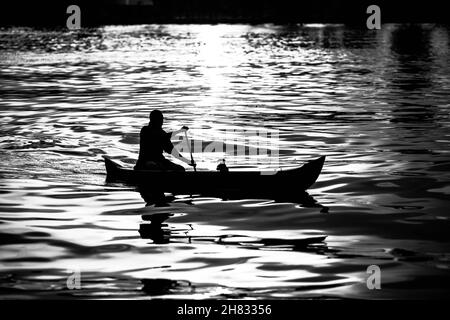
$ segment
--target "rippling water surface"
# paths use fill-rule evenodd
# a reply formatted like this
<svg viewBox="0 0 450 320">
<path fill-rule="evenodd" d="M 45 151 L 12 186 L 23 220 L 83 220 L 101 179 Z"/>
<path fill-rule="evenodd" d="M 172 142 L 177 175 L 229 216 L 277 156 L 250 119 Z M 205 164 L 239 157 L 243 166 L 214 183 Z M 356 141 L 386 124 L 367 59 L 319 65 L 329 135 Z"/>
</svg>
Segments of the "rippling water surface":
<svg viewBox="0 0 450 320">
<path fill-rule="evenodd" d="M 73 33 L 64 30 L 0 29 L 0 261 L 0 292 L 3 297 L 178 298 L 302 298 L 306 297 L 343 298 L 443 298 L 449 293 L 450 100 L 449 27 L 436 25 L 384 25 L 379 32 L 334 25 L 279 26 L 215 25 L 146 25 L 142 26 L 110 26 Z M 270 129 L 279 131 L 278 147 L 281 167 L 291 167 L 322 154 L 328 156 L 322 175 L 310 191 L 308 201 L 243 197 L 230 200 L 203 195 L 174 195 L 167 206 L 146 205 L 140 193 L 126 185 L 106 183 L 102 154 L 107 154 L 131 166 L 137 156 L 140 127 L 147 123 L 148 112 L 156 108 L 163 110 L 168 131 L 188 124 L 192 140 L 204 143 L 223 140 L 227 129 Z M 202 169 L 213 169 L 224 156 L 221 152 L 198 152 L 194 156 Z M 234 168 L 260 169 L 261 158 L 234 158 L 227 155 L 227 164 Z M 378 265 L 381 269 L 381 290 L 367 290 L 367 266 Z M 163 214 L 168 218 L 158 230 L 149 230 L 142 216 Z M 68 289 L 67 277 L 79 274 L 81 289 Z M 306 238 L 326 236 L 325 241 L 307 244 Z"/>
</svg>

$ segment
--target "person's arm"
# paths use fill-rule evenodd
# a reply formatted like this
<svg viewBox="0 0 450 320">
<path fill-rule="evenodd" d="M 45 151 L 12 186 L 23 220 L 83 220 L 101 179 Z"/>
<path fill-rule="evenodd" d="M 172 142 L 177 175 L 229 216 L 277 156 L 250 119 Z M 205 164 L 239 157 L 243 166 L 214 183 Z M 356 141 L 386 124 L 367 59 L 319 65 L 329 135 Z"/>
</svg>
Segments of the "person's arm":
<svg viewBox="0 0 450 320">
<path fill-rule="evenodd" d="M 179 134 L 187 131 L 188 130 L 190 129 L 186 126 L 184 126 L 179 130 L 177 130 L 170 133 L 170 137 L 173 137 Z"/>
<path fill-rule="evenodd" d="M 165 142 L 163 146 L 163 150 L 168 153 L 170 154 L 177 159 L 189 165 L 196 166 L 195 162 L 193 163 L 188 159 L 182 156 L 178 151 L 173 145 L 170 140 L 170 135 L 169 137 L 165 139 Z"/>
<path fill-rule="evenodd" d="M 173 148 L 171 154 L 172 156 L 181 161 L 189 165 L 193 165 L 192 166 L 196 165 L 195 162 L 193 163 L 188 159 L 181 155 L 176 149 L 177 148 Z"/>
</svg>

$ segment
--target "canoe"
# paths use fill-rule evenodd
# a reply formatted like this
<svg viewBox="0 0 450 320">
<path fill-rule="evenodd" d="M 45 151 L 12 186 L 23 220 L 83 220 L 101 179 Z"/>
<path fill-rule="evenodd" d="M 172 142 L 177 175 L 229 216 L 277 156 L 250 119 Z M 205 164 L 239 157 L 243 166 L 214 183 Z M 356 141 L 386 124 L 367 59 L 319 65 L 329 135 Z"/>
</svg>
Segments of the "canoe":
<svg viewBox="0 0 450 320">
<path fill-rule="evenodd" d="M 169 192 L 178 191 L 182 190 L 192 192 L 214 189 L 261 190 L 275 190 L 280 191 L 285 190 L 304 191 L 310 188 L 317 180 L 321 172 L 325 159 L 325 155 L 296 168 L 273 172 L 261 171 L 231 171 L 227 172 L 211 171 L 187 171 L 183 172 L 169 171 L 141 170 L 136 170 L 122 166 L 107 156 L 103 156 L 106 168 L 108 182 L 121 182 L 129 185 L 151 187 Z"/>
</svg>

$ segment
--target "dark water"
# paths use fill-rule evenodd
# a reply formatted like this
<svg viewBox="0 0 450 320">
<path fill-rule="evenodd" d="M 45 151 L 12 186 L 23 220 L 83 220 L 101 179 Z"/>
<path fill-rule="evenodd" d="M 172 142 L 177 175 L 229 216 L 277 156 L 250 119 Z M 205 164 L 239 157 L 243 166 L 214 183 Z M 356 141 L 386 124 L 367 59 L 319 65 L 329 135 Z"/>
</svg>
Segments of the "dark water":
<svg viewBox="0 0 450 320">
<path fill-rule="evenodd" d="M 62 30 L 0 29 L 0 260 L 0 293 L 3 298 L 55 297 L 126 298 L 219 298 L 223 297 L 280 298 L 328 297 L 347 298 L 448 298 L 449 284 L 450 104 L 449 27 L 436 25 L 386 25 L 378 32 L 335 25 L 279 26 L 218 25 L 214 26 L 168 25 L 107 27 L 74 33 Z M 164 110 L 168 131 L 188 124 L 191 137 L 197 142 L 221 141 L 226 129 L 279 129 L 280 163 L 287 168 L 320 155 L 328 156 L 322 175 L 309 193 L 316 206 L 300 201 L 246 198 L 229 200 L 203 195 L 176 195 L 166 207 L 146 206 L 140 194 L 131 187 L 105 182 L 105 172 L 101 156 L 106 153 L 131 165 L 137 156 L 139 128 L 147 122 L 148 112 L 156 107 Z M 166 214 L 169 218 L 163 227 L 141 236 L 142 215 Z M 205 152 L 193 155 L 202 169 L 213 169 L 224 154 Z M 381 267 L 381 290 L 369 290 L 366 285 L 368 265 Z M 229 167 L 259 169 L 258 157 L 237 160 L 227 156 Z M 69 290 L 66 279 L 75 272 L 80 275 L 80 289 Z M 304 238 L 327 236 L 324 242 L 307 245 Z"/>
</svg>

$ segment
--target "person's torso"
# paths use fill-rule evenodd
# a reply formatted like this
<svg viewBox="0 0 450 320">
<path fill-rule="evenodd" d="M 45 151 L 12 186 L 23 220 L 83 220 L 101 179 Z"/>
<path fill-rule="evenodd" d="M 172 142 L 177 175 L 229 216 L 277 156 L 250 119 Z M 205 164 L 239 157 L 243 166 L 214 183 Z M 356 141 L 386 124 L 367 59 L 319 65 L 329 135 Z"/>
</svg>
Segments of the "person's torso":
<svg viewBox="0 0 450 320">
<path fill-rule="evenodd" d="M 170 141 L 166 132 L 160 128 L 153 128 L 150 126 L 146 126 L 142 128 L 140 136 L 140 151 L 139 158 L 141 161 L 160 160 L 164 159 L 163 153 L 165 144 L 170 143 Z"/>
</svg>

